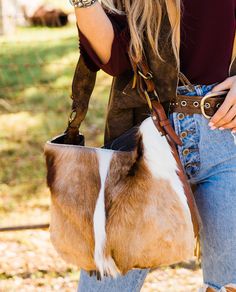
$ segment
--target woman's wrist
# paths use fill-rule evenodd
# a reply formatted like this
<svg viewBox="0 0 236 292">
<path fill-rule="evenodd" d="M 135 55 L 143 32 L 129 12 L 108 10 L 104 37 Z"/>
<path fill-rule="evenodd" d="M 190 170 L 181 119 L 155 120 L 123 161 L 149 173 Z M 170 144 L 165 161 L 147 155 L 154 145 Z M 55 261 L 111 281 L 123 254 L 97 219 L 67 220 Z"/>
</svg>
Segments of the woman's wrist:
<svg viewBox="0 0 236 292">
<path fill-rule="evenodd" d="M 97 0 L 69 0 L 72 6 L 74 6 L 76 8 L 87 8 L 91 6 L 97 2 Z"/>
</svg>

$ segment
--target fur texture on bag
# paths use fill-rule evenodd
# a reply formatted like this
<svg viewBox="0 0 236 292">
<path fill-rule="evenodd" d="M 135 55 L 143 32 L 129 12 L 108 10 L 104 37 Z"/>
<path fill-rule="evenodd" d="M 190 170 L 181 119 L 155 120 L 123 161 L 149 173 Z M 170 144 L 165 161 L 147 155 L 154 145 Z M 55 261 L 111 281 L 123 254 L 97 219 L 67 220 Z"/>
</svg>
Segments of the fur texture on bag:
<svg viewBox="0 0 236 292">
<path fill-rule="evenodd" d="M 132 268 L 147 268 L 176 263 L 191 258 L 194 252 L 194 235 L 190 212 L 181 182 L 176 172 L 177 166 L 166 138 L 161 136 L 155 127 L 151 118 L 147 118 L 139 127 L 137 148 L 133 151 L 126 152 L 78 146 L 55 144 L 48 142 L 45 147 L 48 172 L 48 185 L 51 191 L 51 221 L 50 225 L 51 239 L 54 246 L 63 259 L 88 271 L 96 270 L 100 272 L 101 276 L 108 275 L 115 277 L 119 274 L 124 274 Z"/>
</svg>

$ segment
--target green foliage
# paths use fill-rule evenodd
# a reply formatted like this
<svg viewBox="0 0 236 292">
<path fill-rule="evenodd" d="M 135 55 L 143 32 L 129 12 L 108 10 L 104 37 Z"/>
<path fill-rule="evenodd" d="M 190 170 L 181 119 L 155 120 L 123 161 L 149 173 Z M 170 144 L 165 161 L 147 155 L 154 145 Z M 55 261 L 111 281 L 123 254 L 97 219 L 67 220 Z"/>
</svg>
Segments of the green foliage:
<svg viewBox="0 0 236 292">
<path fill-rule="evenodd" d="M 71 83 L 75 66 L 79 55 L 78 48 L 77 33 L 74 26 L 68 26 L 63 28 L 19 28 L 15 37 L 0 39 L 0 123 L 0 222 L 7 224 L 18 222 L 19 217 L 30 220 L 25 214 L 29 214 L 34 217 L 33 207 L 39 209 L 44 213 L 48 211 L 49 194 L 45 184 L 46 171 L 43 153 L 44 142 L 65 130 L 70 110 L 70 103 Z M 82 130 L 86 134 L 88 145 L 102 145 L 103 131 L 105 119 L 105 108 L 107 103 L 110 84 L 110 78 L 103 73 L 99 73 L 97 86 L 90 104 L 90 109 Z M 42 218 L 33 219 L 39 222 Z"/>
</svg>

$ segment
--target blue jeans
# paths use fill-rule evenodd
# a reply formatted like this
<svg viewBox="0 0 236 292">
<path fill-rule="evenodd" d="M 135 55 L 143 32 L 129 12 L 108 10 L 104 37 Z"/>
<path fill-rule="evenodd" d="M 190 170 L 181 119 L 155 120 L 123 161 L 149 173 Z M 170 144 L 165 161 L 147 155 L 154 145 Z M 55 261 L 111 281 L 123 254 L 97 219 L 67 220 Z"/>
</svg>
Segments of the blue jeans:
<svg viewBox="0 0 236 292">
<path fill-rule="evenodd" d="M 177 134 L 181 135 L 183 143 L 178 149 L 181 161 L 184 167 L 190 183 L 195 185 L 196 189 L 194 194 L 203 225 L 200 233 L 201 237 L 202 255 L 202 263 L 204 283 L 217 289 L 229 283 L 236 283 L 236 147 L 234 137 L 230 130 L 225 130 L 221 131 L 217 129 L 213 131 L 208 126 L 209 121 L 202 114 L 186 115 L 180 115 L 177 113 L 172 113 L 169 117 Z M 132 270 L 124 276 L 113 279 L 107 277 L 101 281 L 97 281 L 95 276 L 90 277 L 86 272 L 82 270 L 78 289 L 79 292 L 135 292 L 140 290 L 149 270 L 138 270 Z M 183 86 L 178 88 L 178 93 L 184 95 L 194 95 L 203 96 L 210 91 L 214 85 L 196 85 L 194 91 L 190 92 Z"/>
</svg>

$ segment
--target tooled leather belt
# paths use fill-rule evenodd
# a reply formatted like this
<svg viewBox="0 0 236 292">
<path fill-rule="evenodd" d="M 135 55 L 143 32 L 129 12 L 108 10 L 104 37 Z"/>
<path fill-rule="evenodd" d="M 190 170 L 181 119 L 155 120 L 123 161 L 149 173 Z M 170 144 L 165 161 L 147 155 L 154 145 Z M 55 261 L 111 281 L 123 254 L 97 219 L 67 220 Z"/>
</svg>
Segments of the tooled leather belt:
<svg viewBox="0 0 236 292">
<path fill-rule="evenodd" d="M 211 118 L 216 112 L 222 104 L 228 92 L 226 91 L 223 91 L 219 92 L 215 92 L 213 93 L 211 92 L 204 96 L 205 97 L 199 96 L 195 96 L 177 95 L 175 101 L 170 102 L 170 112 L 176 112 L 188 114 L 190 115 L 195 113 L 199 114 L 203 114 L 206 118 Z"/>
</svg>

